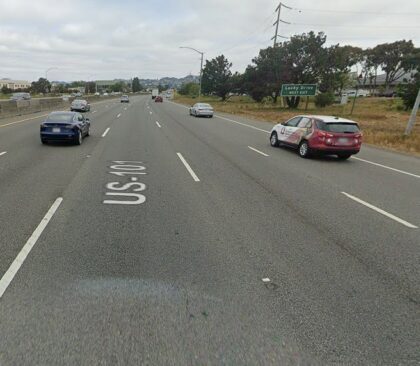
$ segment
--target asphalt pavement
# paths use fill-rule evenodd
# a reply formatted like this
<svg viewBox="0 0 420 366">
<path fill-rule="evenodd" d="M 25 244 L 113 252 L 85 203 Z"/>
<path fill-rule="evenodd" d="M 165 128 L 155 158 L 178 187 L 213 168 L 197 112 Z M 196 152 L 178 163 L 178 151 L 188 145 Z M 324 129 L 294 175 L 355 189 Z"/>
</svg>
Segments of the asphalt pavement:
<svg viewBox="0 0 420 366">
<path fill-rule="evenodd" d="M 187 107 L 167 101 L 155 104 L 149 96 L 132 96 L 130 104 L 109 101 L 93 104 L 90 114 L 92 130 L 81 146 L 58 144 L 41 145 L 38 128 L 44 114 L 0 120 L 0 365 L 161 365 L 256 365 L 419 365 L 420 239 L 420 159 L 365 146 L 359 154 L 345 162 L 330 158 L 302 159 L 292 150 L 271 147 L 268 140 L 271 124 L 221 113 L 211 119 L 189 117 Z"/>
</svg>

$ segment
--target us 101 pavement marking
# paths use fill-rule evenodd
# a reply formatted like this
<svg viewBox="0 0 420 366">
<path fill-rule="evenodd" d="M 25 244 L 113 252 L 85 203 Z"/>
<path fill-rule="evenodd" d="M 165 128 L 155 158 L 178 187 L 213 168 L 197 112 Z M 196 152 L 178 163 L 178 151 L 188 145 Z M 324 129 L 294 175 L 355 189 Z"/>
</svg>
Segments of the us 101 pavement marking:
<svg viewBox="0 0 420 366">
<path fill-rule="evenodd" d="M 417 229 L 418 227 L 400 218 L 381 209 L 371 204 L 356 197 L 345 192 L 341 192 L 342 194 L 355 201 L 391 219 L 405 226 L 410 228 Z"/>
<path fill-rule="evenodd" d="M 34 246 L 44 230 L 59 207 L 63 200 L 63 198 L 59 197 L 55 201 L 31 236 L 25 244 L 9 268 L 3 276 L 0 281 L 0 300 L 4 293 L 12 281 Z"/>
<path fill-rule="evenodd" d="M 157 126 L 160 128 L 162 127 L 158 121 L 156 121 Z"/>
<path fill-rule="evenodd" d="M 177 154 L 179 158 L 186 168 L 187 170 L 190 174 L 194 180 L 196 182 L 200 182 L 200 180 L 188 163 L 182 155 L 181 153 L 177 153 Z"/>
<path fill-rule="evenodd" d="M 102 137 L 105 137 L 108 133 L 110 129 L 109 126 L 104 132 L 102 135 Z"/>
<path fill-rule="evenodd" d="M 108 173 L 121 177 L 130 178 L 130 182 L 120 183 L 122 182 L 110 182 L 106 184 L 107 192 L 104 194 L 108 197 L 117 197 L 120 199 L 107 199 L 103 200 L 103 204 L 116 205 L 140 205 L 146 201 L 146 196 L 137 192 L 144 192 L 147 188 L 144 183 L 138 182 L 138 177 L 131 175 L 146 175 L 146 168 L 143 164 L 143 162 L 133 161 L 112 161 L 112 165 L 108 168 L 112 169 Z"/>
<path fill-rule="evenodd" d="M 4 155 L 8 152 L 6 151 L 2 152 L 0 152 L 0 156 Z"/>
<path fill-rule="evenodd" d="M 116 118 L 120 118 L 121 117 L 121 113 L 119 113 L 116 117 Z"/>
<path fill-rule="evenodd" d="M 248 148 L 266 157 L 269 157 L 269 155 L 252 147 L 250 146 L 248 146 Z"/>
</svg>

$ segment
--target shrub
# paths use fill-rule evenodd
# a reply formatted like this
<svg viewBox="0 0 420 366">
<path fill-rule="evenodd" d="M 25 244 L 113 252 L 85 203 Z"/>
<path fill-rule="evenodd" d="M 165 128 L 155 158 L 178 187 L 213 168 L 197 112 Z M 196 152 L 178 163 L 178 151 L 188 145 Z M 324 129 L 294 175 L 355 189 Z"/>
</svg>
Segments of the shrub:
<svg viewBox="0 0 420 366">
<path fill-rule="evenodd" d="M 315 106 L 323 108 L 334 103 L 334 94 L 330 92 L 324 92 L 326 93 L 321 93 L 316 95 L 315 98 Z"/>
</svg>

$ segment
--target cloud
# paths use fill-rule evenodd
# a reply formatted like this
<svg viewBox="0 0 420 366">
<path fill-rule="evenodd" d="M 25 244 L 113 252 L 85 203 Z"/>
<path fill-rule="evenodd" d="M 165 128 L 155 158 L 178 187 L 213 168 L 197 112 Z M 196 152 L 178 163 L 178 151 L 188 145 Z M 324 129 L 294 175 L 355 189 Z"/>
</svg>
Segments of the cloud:
<svg viewBox="0 0 420 366">
<path fill-rule="evenodd" d="M 35 79 L 44 74 L 46 69 L 53 66 L 59 68 L 48 73 L 51 78 L 62 80 L 84 79 L 93 74 L 99 79 L 137 76 L 146 77 L 183 76 L 191 72 L 195 74 L 199 73 L 199 55 L 178 46 L 191 46 L 204 51 L 207 59 L 223 53 L 233 62 L 234 70 L 243 71 L 260 49 L 272 44 L 271 38 L 274 32 L 272 24 L 275 19 L 275 3 L 271 0 L 209 0 L 205 2 L 193 0 L 169 0 L 164 2 L 127 0 L 122 3 L 109 0 L 93 0 L 88 2 L 80 0 L 61 0 L 59 4 L 54 0 L 0 0 L 0 77 Z M 293 10 L 282 9 L 282 19 L 293 24 L 281 24 L 280 33 L 285 36 L 316 30 L 326 32 L 329 43 L 351 44 L 366 47 L 399 39 L 412 39 L 418 45 L 420 29 L 407 26 L 419 24 L 420 4 L 417 0 L 408 0 L 396 6 L 391 0 L 360 1 L 322 0 L 312 4 L 305 0 L 291 0 L 286 2 Z"/>
</svg>

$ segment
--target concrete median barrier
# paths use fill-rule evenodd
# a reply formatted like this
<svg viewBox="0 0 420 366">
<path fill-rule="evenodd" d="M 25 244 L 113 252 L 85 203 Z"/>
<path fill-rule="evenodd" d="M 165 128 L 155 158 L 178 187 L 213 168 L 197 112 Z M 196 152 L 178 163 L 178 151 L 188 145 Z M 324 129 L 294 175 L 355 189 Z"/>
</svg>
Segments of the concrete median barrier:
<svg viewBox="0 0 420 366">
<path fill-rule="evenodd" d="M 69 109 L 71 102 L 76 98 L 71 97 L 65 102 L 62 97 L 52 97 L 50 98 L 34 98 L 30 100 L 22 100 L 18 101 L 4 100 L 0 101 L 0 119 L 4 118 L 30 114 L 44 111 L 55 110 L 65 110 Z M 89 103 L 94 103 L 100 101 L 119 98 L 119 96 L 100 97 L 98 96 L 84 96 L 79 99 L 84 99 L 89 101 Z"/>
</svg>

